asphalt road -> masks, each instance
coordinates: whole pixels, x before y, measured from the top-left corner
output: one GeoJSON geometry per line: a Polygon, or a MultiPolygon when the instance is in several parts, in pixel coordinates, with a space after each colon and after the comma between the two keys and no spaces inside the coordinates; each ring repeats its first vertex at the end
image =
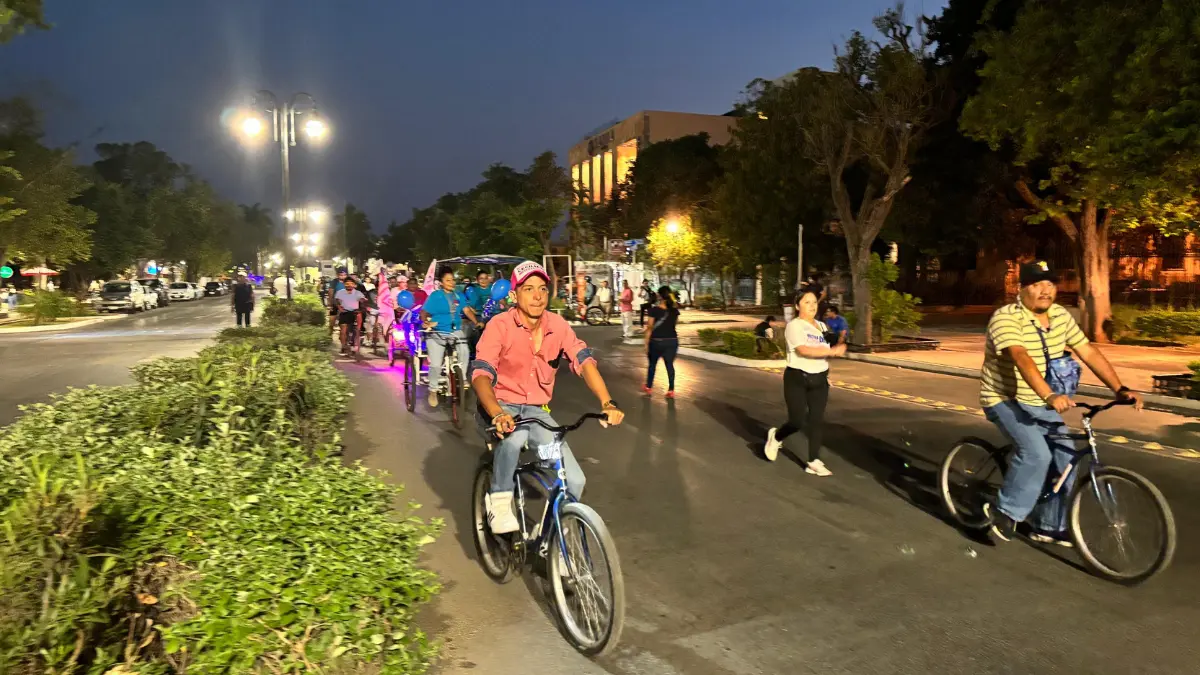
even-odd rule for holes
{"type": "Polygon", "coordinates": [[[139,362],[162,356],[188,356],[209,345],[216,331],[235,323],[227,297],[172,303],[166,307],[143,313],[133,314],[76,329],[55,332],[0,334],[0,424],[8,424],[19,414],[19,405],[46,401],[51,393],[88,385],[117,385],[130,383],[129,368],[139,362]]]}
{"type": "MultiPolygon", "coordinates": [[[[468,486],[482,446],[472,430],[452,430],[444,409],[404,411],[399,376],[376,363],[344,365],[358,387],[346,439],[349,455],[403,483],[422,516],[444,518],[446,532],[427,549],[428,563],[442,576],[445,591],[423,615],[426,628],[445,645],[439,672],[736,675],[790,673],[1200,673],[1200,514],[1200,461],[1176,457],[1173,450],[1145,451],[1139,440],[1197,449],[1197,422],[1158,413],[1115,412],[1101,427],[1131,443],[1102,442],[1102,458],[1148,475],[1165,492],[1177,518],[1180,543],[1173,567],[1146,585],[1126,589],[1088,575],[1071,555],[1018,542],[995,547],[968,537],[943,521],[932,490],[934,464],[958,437],[970,434],[999,439],[987,421],[972,412],[978,385],[968,380],[850,362],[836,364],[825,458],[835,475],[816,479],[785,455],[772,465],[759,456],[766,428],[783,420],[779,374],[680,359],[678,401],[641,397],[637,391],[644,361],[638,350],[615,346],[610,329],[582,329],[581,334],[602,348],[602,370],[629,417],[620,429],[583,428],[569,439],[589,479],[586,500],[606,519],[621,554],[628,601],[627,628],[617,653],[597,663],[575,654],[556,631],[536,577],[497,587],[475,563],[468,486]],[[900,400],[896,394],[928,399],[922,403],[900,400]]],[[[581,381],[560,373],[553,413],[566,421],[594,406],[581,381]]]]}

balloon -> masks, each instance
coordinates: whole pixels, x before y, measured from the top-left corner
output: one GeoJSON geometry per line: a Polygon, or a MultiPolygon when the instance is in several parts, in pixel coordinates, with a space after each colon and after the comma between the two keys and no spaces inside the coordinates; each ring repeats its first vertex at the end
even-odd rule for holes
{"type": "Polygon", "coordinates": [[[406,289],[397,294],[397,301],[400,307],[407,309],[411,309],[415,303],[415,299],[412,293],[406,289]]]}
{"type": "Polygon", "coordinates": [[[472,285],[468,286],[465,292],[465,296],[470,303],[474,303],[477,297],[478,291],[478,286],[472,285]]]}
{"type": "Polygon", "coordinates": [[[511,288],[511,284],[508,280],[502,279],[494,282],[491,287],[491,292],[490,294],[493,299],[498,301],[507,298],[511,288]]]}

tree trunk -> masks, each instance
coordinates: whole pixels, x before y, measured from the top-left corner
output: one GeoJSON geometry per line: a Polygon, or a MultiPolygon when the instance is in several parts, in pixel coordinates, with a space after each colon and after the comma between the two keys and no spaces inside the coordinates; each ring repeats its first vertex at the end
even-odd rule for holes
{"type": "Polygon", "coordinates": [[[871,306],[871,290],[869,282],[868,273],[871,258],[870,243],[860,243],[856,246],[847,237],[847,246],[854,298],[854,307],[856,322],[854,337],[858,344],[865,345],[872,343],[874,318],[871,306]]]}
{"type": "Polygon", "coordinates": [[[1090,340],[1101,343],[1108,342],[1109,338],[1105,328],[1106,322],[1111,318],[1109,250],[1108,245],[1108,231],[1111,215],[1107,213],[1102,221],[1098,219],[1096,203],[1090,200],[1084,203],[1078,224],[1079,237],[1078,250],[1080,289],[1081,327],[1090,340]]]}

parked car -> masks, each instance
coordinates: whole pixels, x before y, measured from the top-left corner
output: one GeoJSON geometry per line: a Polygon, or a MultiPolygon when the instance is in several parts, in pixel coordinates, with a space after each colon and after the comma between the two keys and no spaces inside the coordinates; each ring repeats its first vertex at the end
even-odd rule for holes
{"type": "Polygon", "coordinates": [[[168,286],[161,279],[155,278],[145,278],[138,280],[144,288],[156,294],[157,298],[157,306],[165,306],[169,305],[171,299],[168,286]]]}
{"type": "Polygon", "coordinates": [[[204,296],[221,296],[225,294],[226,290],[223,284],[217,281],[211,281],[206,283],[204,291],[204,296]]]}
{"type": "Polygon", "coordinates": [[[174,282],[169,285],[169,292],[170,300],[175,301],[187,301],[196,299],[196,293],[195,286],[186,282],[174,282]]]}
{"type": "Polygon", "coordinates": [[[147,309],[156,309],[162,306],[159,301],[159,295],[153,289],[146,285],[142,284],[143,291],[146,299],[146,305],[147,309]]]}
{"type": "Polygon", "coordinates": [[[197,284],[193,282],[187,282],[190,288],[193,295],[193,299],[201,299],[205,296],[204,289],[197,284]]]}
{"type": "Polygon", "coordinates": [[[107,282],[101,289],[95,304],[98,313],[123,310],[144,311],[149,308],[149,296],[138,282],[120,280],[107,282]]]}

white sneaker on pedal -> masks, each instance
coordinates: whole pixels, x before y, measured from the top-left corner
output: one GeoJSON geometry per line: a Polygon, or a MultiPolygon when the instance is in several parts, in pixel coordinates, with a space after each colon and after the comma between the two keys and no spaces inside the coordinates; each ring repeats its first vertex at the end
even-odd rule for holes
{"type": "Polygon", "coordinates": [[[485,504],[491,531],[495,534],[505,534],[518,531],[520,527],[512,508],[513,496],[511,492],[485,494],[485,504]]]}
{"type": "Polygon", "coordinates": [[[782,445],[782,442],[776,439],[777,428],[772,428],[768,431],[766,443],[764,447],[764,454],[767,460],[774,462],[777,458],[778,452],[782,445]]]}

